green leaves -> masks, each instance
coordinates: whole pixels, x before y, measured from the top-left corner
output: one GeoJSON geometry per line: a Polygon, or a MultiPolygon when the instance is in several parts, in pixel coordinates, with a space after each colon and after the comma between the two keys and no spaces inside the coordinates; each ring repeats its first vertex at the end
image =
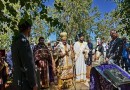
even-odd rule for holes
{"type": "MultiPolygon", "coordinates": [[[[37,18],[34,17],[39,16],[39,18],[41,14],[42,16],[40,17],[44,16],[44,18],[42,19],[47,20],[48,18],[47,13],[47,9],[43,2],[41,1],[47,1],[45,0],[23,0],[25,1],[21,0],[0,0],[0,24],[1,22],[0,26],[1,30],[0,31],[0,35],[4,34],[8,34],[6,33],[11,32],[9,36],[13,37],[11,36],[14,35],[13,39],[15,40],[15,35],[16,37],[19,32],[18,28],[18,24],[23,22],[27,20],[28,21],[31,23],[37,18]],[[40,13],[39,14],[38,8],[39,8],[41,7],[43,11],[40,13]],[[4,27],[6,24],[6,28],[4,27]]],[[[49,17],[49,22],[51,22],[50,18],[49,17]]],[[[3,37],[0,37],[1,41],[3,37]]],[[[7,46],[9,45],[7,44],[6,44],[7,46]]],[[[3,45],[2,43],[1,45],[3,45]]]]}
{"type": "Polygon", "coordinates": [[[4,9],[4,5],[2,1],[0,0],[0,10],[4,9]]]}
{"type": "Polygon", "coordinates": [[[10,8],[8,10],[12,16],[13,15],[15,18],[17,14],[17,13],[15,9],[13,8],[14,7],[9,4],[11,3],[6,3],[6,8],[10,8]]]}
{"type": "Polygon", "coordinates": [[[58,12],[62,13],[61,12],[63,9],[63,4],[62,6],[61,2],[57,2],[56,0],[55,1],[54,5],[55,7],[58,11],[58,12]]]}
{"type": "MultiPolygon", "coordinates": [[[[95,19],[97,15],[93,14],[95,15],[90,15],[90,14],[92,10],[91,6],[92,2],[92,0],[86,0],[88,1],[80,0],[73,0],[75,1],[69,0],[55,0],[55,5],[54,3],[55,9],[53,11],[56,18],[58,18],[58,22],[62,23],[61,24],[62,29],[59,30],[61,31],[56,31],[58,35],[60,33],[58,32],[66,31],[68,33],[68,37],[74,39],[77,34],[81,31],[87,34],[84,35],[88,35],[87,32],[88,34],[87,30],[88,31],[92,32],[89,30],[93,27],[90,26],[94,25],[94,19],[95,19]]],[[[96,13],[95,11],[93,10],[94,13],[96,13]]]]}
{"type": "MultiPolygon", "coordinates": [[[[10,3],[18,3],[18,0],[9,0],[10,3]]],[[[5,0],[5,1],[6,1],[7,0],[5,0]]]]}
{"type": "Polygon", "coordinates": [[[116,15],[119,15],[119,18],[117,19],[121,19],[119,21],[119,25],[122,26],[118,31],[121,32],[122,35],[125,34],[129,36],[130,36],[129,32],[130,34],[130,25],[129,27],[130,21],[130,13],[129,15],[130,11],[130,1],[128,0],[124,0],[120,2],[117,2],[117,4],[118,6],[116,15]]]}

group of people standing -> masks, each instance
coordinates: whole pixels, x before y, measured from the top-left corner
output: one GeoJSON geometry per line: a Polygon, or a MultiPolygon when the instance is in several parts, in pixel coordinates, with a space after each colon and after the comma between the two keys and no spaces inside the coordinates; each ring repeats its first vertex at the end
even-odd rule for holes
{"type": "Polygon", "coordinates": [[[110,33],[112,40],[107,44],[102,40],[99,42],[97,42],[97,45],[94,50],[93,45],[89,39],[86,43],[84,40],[84,34],[82,33],[78,34],[78,39],[79,40],[74,43],[68,44],[67,40],[67,36],[68,37],[66,32],[61,32],[60,35],[60,40],[54,43],[54,47],[53,45],[52,47],[50,42],[46,44],[45,41],[44,37],[40,37],[38,41],[38,44],[33,47],[30,47],[30,44],[28,38],[30,36],[31,28],[31,24],[26,21],[25,22],[19,25],[20,34],[16,38],[12,43],[11,49],[11,53],[13,64],[13,83],[15,87],[15,90],[39,90],[42,88],[47,88],[52,84],[56,84],[60,88],[67,88],[72,85],[73,85],[74,82],[81,82],[88,86],[89,86],[90,71],[92,66],[92,62],[98,62],[98,66],[104,63],[112,64],[116,64],[120,66],[127,71],[129,71],[130,63],[130,52],[129,45],[126,41],[126,37],[122,39],[118,37],[118,32],[117,34],[116,30],[111,30],[110,33]]]}
{"type": "Polygon", "coordinates": [[[64,83],[66,82],[67,84],[66,88],[67,87],[71,86],[73,82],[74,77],[77,83],[78,82],[82,82],[86,84],[87,81],[86,76],[87,71],[86,70],[86,61],[90,66],[92,63],[91,51],[89,48],[89,47],[92,48],[91,43],[88,46],[87,42],[84,42],[84,36],[81,32],[81,34],[79,34],[79,41],[75,42],[75,44],[69,45],[67,41],[67,33],[65,32],[61,32],[63,33],[60,33],[61,40],[57,43],[55,43],[53,47],[50,47],[50,45],[46,45],[44,41],[44,38],[42,37],[39,38],[39,42],[36,46],[35,44],[33,52],[34,54],[34,59],[36,63],[36,65],[40,71],[40,85],[44,88],[49,87],[49,84],[52,84],[56,82],[55,79],[56,76],[57,78],[57,83],[59,87],[65,88],[64,83]],[[88,57],[90,58],[89,62],[87,61],[88,57]]]}
{"type": "MultiPolygon", "coordinates": [[[[84,42],[84,37],[83,33],[79,34],[79,39],[75,44],[69,45],[67,41],[67,33],[65,32],[61,32],[60,34],[61,40],[53,47],[51,47],[50,43],[46,44],[45,45],[44,37],[40,37],[39,39],[39,43],[32,48],[30,46],[28,38],[30,34],[31,30],[31,26],[27,21],[24,23],[19,25],[20,34],[19,35],[15,41],[13,41],[11,50],[12,50],[13,70],[13,82],[15,86],[16,90],[35,90],[42,88],[48,88],[49,86],[50,85],[55,83],[56,81],[58,85],[58,87],[62,88],[71,86],[75,77],[76,82],[82,82],[86,84],[87,81],[86,76],[86,65],[85,63],[88,58],[89,48],[86,42],[84,42]],[[54,78],[57,77],[57,79],[54,78]]],[[[92,63],[91,59],[90,61],[90,65],[92,63]]]]}
{"type": "Polygon", "coordinates": [[[126,37],[120,38],[119,37],[118,32],[116,30],[112,30],[110,31],[111,41],[106,44],[105,42],[104,44],[104,40],[100,40],[102,41],[98,43],[96,47],[96,50],[95,55],[99,58],[95,59],[100,63],[98,64],[106,63],[111,64],[115,64],[121,67],[128,72],[129,72],[130,66],[130,43],[128,42],[126,37]]]}

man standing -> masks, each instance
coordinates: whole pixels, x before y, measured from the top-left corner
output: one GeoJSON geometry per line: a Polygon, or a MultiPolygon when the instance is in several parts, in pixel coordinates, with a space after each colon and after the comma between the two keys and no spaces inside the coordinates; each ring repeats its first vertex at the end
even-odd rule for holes
{"type": "Polygon", "coordinates": [[[89,66],[92,65],[92,59],[93,51],[92,53],[93,49],[93,45],[91,41],[89,39],[88,41],[88,46],[89,50],[88,57],[87,65],[89,66]]]}
{"type": "Polygon", "coordinates": [[[92,62],[93,50],[93,45],[91,41],[89,39],[87,43],[89,49],[88,58],[88,60],[86,60],[87,68],[87,75],[86,76],[88,80],[90,77],[90,71],[92,66],[92,62]]]}
{"type": "Polygon", "coordinates": [[[109,44],[109,45],[108,49],[109,47],[107,55],[106,58],[107,56],[106,60],[110,63],[114,63],[120,66],[120,62],[122,54],[122,48],[123,46],[122,41],[119,37],[118,39],[118,32],[117,34],[116,30],[111,30],[110,33],[110,35],[112,39],[109,44]],[[109,59],[111,60],[108,60],[109,59]],[[112,62],[112,60],[113,60],[113,61],[112,62]]]}
{"type": "Polygon", "coordinates": [[[97,46],[95,48],[96,60],[98,61],[98,65],[102,64],[104,61],[104,49],[101,41],[99,41],[97,46]]]}
{"type": "MultiPolygon", "coordinates": [[[[79,35],[79,41],[77,41],[74,45],[75,58],[76,66],[76,82],[82,82],[86,83],[86,68],[85,59],[84,55],[86,50],[90,50],[89,49],[86,42],[84,42],[84,37],[82,33],[80,34],[79,35]]],[[[85,54],[88,55],[88,54],[89,53],[85,54]]]]}
{"type": "Polygon", "coordinates": [[[53,84],[54,82],[55,69],[55,62],[53,56],[53,50],[51,45],[51,41],[48,41],[47,46],[50,53],[51,58],[50,56],[49,70],[50,82],[50,84],[53,84]]]}
{"type": "Polygon", "coordinates": [[[126,68],[124,69],[128,72],[129,69],[127,68],[129,67],[128,62],[128,49],[129,45],[127,41],[126,37],[124,37],[122,38],[123,42],[123,47],[122,56],[122,60],[121,64],[123,69],[126,68]]]}
{"type": "Polygon", "coordinates": [[[53,70],[52,67],[53,66],[52,63],[51,53],[50,52],[44,41],[44,37],[40,37],[39,39],[39,43],[34,47],[34,54],[36,65],[39,69],[40,71],[40,82],[41,88],[48,88],[49,87],[49,83],[54,81],[52,70],[53,70]],[[51,67],[51,70],[49,70],[49,67],[51,67]],[[52,74],[49,73],[50,71],[51,73],[52,74]]]}
{"type": "Polygon", "coordinates": [[[64,86],[64,83],[62,83],[63,80],[68,80],[67,84],[68,83],[68,85],[72,85],[71,79],[72,80],[73,77],[73,66],[72,66],[72,60],[71,60],[71,51],[70,51],[70,45],[68,45],[68,43],[67,43],[67,33],[66,32],[62,32],[60,35],[61,36],[61,42],[59,42],[59,44],[57,46],[58,53],[57,53],[59,57],[59,60],[58,61],[59,63],[58,63],[58,67],[57,68],[58,68],[58,75],[59,75],[59,83],[58,83],[59,87],[63,85],[63,88],[68,88],[64,86]],[[70,81],[71,83],[68,83],[70,81]]]}
{"type": "Polygon", "coordinates": [[[37,86],[36,77],[35,65],[33,56],[28,39],[29,36],[31,31],[31,24],[26,21],[25,22],[19,25],[20,34],[19,35],[17,38],[17,40],[13,41],[12,46],[12,53],[13,67],[14,71],[13,72],[13,82],[15,86],[16,89],[14,90],[37,90],[37,86]]]}

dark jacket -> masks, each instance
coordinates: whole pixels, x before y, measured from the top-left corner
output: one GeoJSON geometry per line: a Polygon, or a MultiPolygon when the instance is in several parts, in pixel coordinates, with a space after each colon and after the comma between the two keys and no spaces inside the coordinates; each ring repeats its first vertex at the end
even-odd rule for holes
{"type": "MultiPolygon", "coordinates": [[[[23,34],[20,34],[15,42],[12,43],[12,53],[13,67],[14,71],[13,72],[13,82],[16,86],[20,86],[23,87],[22,86],[26,88],[33,88],[36,84],[36,74],[34,60],[31,48],[30,47],[29,41],[26,38],[23,34]]],[[[31,90],[33,89],[28,89],[31,90]]],[[[20,89],[22,90],[24,89],[20,89]]]]}
{"type": "Polygon", "coordinates": [[[108,52],[107,57],[108,58],[113,55],[113,58],[115,58],[119,56],[122,56],[123,44],[122,39],[118,38],[114,40],[111,40],[110,44],[109,42],[109,46],[108,49],[109,47],[107,54],[108,52]]]}
{"type": "Polygon", "coordinates": [[[89,51],[88,55],[91,55],[92,56],[93,45],[90,41],[90,43],[88,43],[89,51]]]}
{"type": "Polygon", "coordinates": [[[97,45],[95,49],[97,49],[94,51],[98,50],[103,56],[104,49],[102,45],[101,43],[101,45],[97,45]]]}

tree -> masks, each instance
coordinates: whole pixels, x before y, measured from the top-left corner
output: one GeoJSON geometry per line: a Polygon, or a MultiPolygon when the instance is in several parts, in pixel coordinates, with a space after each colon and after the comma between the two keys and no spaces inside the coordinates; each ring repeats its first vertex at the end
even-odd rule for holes
{"type": "Polygon", "coordinates": [[[129,27],[130,21],[130,13],[129,15],[130,11],[130,1],[128,0],[119,0],[121,1],[116,0],[117,6],[118,6],[116,10],[116,14],[113,16],[117,16],[118,14],[119,25],[120,29],[118,30],[121,34],[121,35],[125,34],[129,36],[130,36],[130,25],[129,27]]]}
{"type": "MultiPolygon", "coordinates": [[[[1,0],[0,3],[0,28],[1,26],[0,31],[1,36],[3,34],[7,35],[8,32],[12,32],[9,34],[13,34],[9,36],[14,36],[13,39],[14,40],[15,40],[17,35],[18,35],[19,31],[18,33],[18,24],[21,23],[26,20],[30,23],[34,23],[35,22],[37,18],[35,17],[39,16],[40,19],[45,21],[50,24],[51,24],[52,27],[57,25],[58,24],[58,20],[54,18],[50,17],[48,17],[47,12],[48,14],[47,10],[47,6],[44,5],[44,2],[47,0],[23,0],[25,1],[21,0],[1,0]],[[6,25],[7,27],[4,26],[6,25]]],[[[1,39],[2,40],[4,40],[2,36],[1,39]]],[[[2,41],[5,42],[7,41],[2,41]]],[[[12,39],[11,37],[10,39],[12,39]]]]}
{"type": "Polygon", "coordinates": [[[99,20],[97,23],[97,30],[94,32],[98,35],[96,36],[100,38],[105,38],[103,39],[108,40],[110,36],[109,34],[110,30],[114,29],[119,30],[120,29],[119,25],[118,21],[119,22],[118,16],[114,16],[116,12],[114,9],[113,11],[109,13],[105,13],[104,18],[99,20]]]}
{"type": "Polygon", "coordinates": [[[86,36],[85,35],[86,39],[92,31],[93,33],[92,27],[94,27],[96,25],[94,21],[95,19],[96,18],[100,16],[100,13],[99,13],[97,8],[96,7],[92,8],[91,6],[92,4],[92,0],[86,0],[88,1],[80,0],[55,0],[55,5],[54,3],[55,8],[51,11],[53,11],[53,17],[54,17],[58,18],[59,22],[63,23],[62,24],[62,28],[61,29],[56,31],[57,35],[58,34],[63,31],[66,31],[68,33],[68,37],[74,40],[74,39],[78,33],[83,32],[86,36]],[[60,9],[57,9],[58,8],[60,9]]]}

